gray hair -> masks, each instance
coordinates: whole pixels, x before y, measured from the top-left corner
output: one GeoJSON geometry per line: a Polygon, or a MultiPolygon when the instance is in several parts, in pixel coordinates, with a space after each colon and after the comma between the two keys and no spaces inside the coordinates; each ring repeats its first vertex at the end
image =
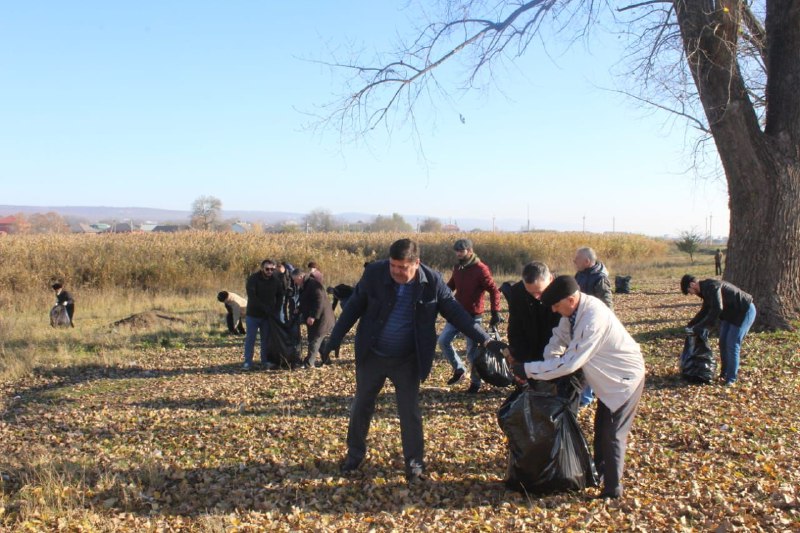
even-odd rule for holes
{"type": "Polygon", "coordinates": [[[547,265],[541,262],[534,261],[525,265],[522,272],[522,277],[525,283],[534,283],[541,280],[549,279],[550,275],[550,271],[547,265]]]}
{"type": "Polygon", "coordinates": [[[577,253],[587,259],[593,264],[597,262],[597,256],[595,251],[590,247],[582,247],[577,250],[577,253]]]}

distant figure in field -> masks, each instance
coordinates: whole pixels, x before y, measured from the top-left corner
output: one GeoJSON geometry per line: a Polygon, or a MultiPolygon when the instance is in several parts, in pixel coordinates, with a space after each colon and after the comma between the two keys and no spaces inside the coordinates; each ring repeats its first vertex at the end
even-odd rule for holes
{"type": "Polygon", "coordinates": [[[723,258],[723,254],[721,250],[717,249],[714,256],[715,266],[715,275],[722,275],[723,273],[722,262],[723,258]]]}
{"type": "MultiPolygon", "coordinates": [[[[577,270],[575,277],[581,292],[595,297],[605,303],[608,308],[613,310],[613,298],[608,271],[603,263],[597,260],[597,255],[590,246],[577,249],[573,262],[577,270]]],[[[581,396],[580,406],[584,407],[592,402],[594,395],[591,386],[587,384],[581,396]]]]}
{"type": "Polygon", "coordinates": [[[689,273],[681,278],[680,287],[683,294],[692,294],[698,296],[703,302],[701,309],[687,325],[697,334],[713,326],[719,319],[719,344],[721,360],[721,370],[720,379],[727,386],[733,385],[738,378],[741,344],[757,316],[752,296],[728,282],[711,279],[699,281],[689,273]]]}
{"type": "Polygon", "coordinates": [[[217,300],[225,305],[226,311],[226,322],[229,333],[234,334],[245,334],[245,329],[242,323],[243,310],[245,310],[247,305],[247,300],[237,294],[226,291],[220,291],[217,296],[217,300]]]}
{"type": "Polygon", "coordinates": [[[261,262],[259,270],[249,276],[246,283],[247,296],[246,319],[246,333],[244,345],[244,362],[243,369],[249,371],[252,367],[256,336],[260,331],[260,356],[262,365],[269,369],[275,366],[268,361],[269,316],[279,319],[281,310],[284,300],[285,289],[283,280],[275,275],[276,263],[270,259],[266,259],[261,262]]]}
{"type": "Polygon", "coordinates": [[[74,300],[70,292],[63,289],[63,283],[57,282],[51,286],[55,292],[56,300],[56,305],[65,307],[69,321],[69,326],[74,327],[74,313],[75,309],[74,300]]]}
{"type": "Polygon", "coordinates": [[[315,261],[311,261],[306,265],[309,271],[309,275],[315,279],[321,284],[323,284],[323,276],[322,272],[318,269],[318,265],[315,261]]]}
{"type": "MultiPolygon", "coordinates": [[[[305,323],[307,327],[308,353],[302,365],[307,368],[314,368],[318,365],[319,351],[325,337],[330,333],[335,321],[333,311],[324,288],[310,273],[306,273],[299,269],[295,269],[292,274],[293,282],[300,290],[299,305],[297,311],[299,315],[300,322],[305,323]]],[[[327,352],[319,363],[320,365],[329,363],[327,352]]]]}

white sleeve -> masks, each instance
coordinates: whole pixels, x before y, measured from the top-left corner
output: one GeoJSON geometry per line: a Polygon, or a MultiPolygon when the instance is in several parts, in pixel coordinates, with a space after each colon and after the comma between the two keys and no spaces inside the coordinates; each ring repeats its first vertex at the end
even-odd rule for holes
{"type": "Polygon", "coordinates": [[[594,354],[598,348],[606,330],[605,323],[598,323],[603,318],[596,316],[576,331],[565,352],[561,357],[552,357],[543,361],[527,362],[524,366],[526,374],[530,378],[540,380],[550,380],[571,374],[582,367],[594,354]]]}

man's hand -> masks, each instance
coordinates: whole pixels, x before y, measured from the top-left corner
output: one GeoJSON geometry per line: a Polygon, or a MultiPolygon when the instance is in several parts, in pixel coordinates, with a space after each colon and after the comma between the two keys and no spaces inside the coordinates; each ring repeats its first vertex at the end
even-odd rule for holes
{"type": "Polygon", "coordinates": [[[506,361],[509,367],[514,375],[514,379],[517,384],[522,385],[526,384],[528,379],[524,367],[524,363],[516,361],[511,354],[510,350],[507,348],[503,350],[506,361]]]}
{"type": "Polygon", "coordinates": [[[309,326],[313,326],[313,325],[315,322],[315,318],[313,317],[308,317],[306,320],[306,324],[309,326]]]}
{"type": "Polygon", "coordinates": [[[494,327],[495,327],[502,321],[498,311],[494,310],[492,311],[491,312],[491,317],[489,322],[489,326],[493,328],[494,327]]]}

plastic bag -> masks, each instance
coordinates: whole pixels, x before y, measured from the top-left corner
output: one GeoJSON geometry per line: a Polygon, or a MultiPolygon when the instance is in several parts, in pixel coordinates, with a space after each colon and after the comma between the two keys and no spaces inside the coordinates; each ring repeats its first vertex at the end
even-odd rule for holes
{"type": "Polygon", "coordinates": [[[296,318],[286,324],[281,323],[275,316],[269,316],[269,333],[267,349],[267,358],[269,362],[285,368],[291,368],[301,362],[300,356],[301,344],[299,323],[296,318]]]}
{"type": "Polygon", "coordinates": [[[568,401],[557,396],[555,383],[537,381],[535,384],[518,389],[507,398],[497,413],[498,422],[508,441],[508,464],[505,484],[509,489],[541,494],[572,490],[581,490],[590,486],[597,486],[598,478],[588,446],[574,415],[570,410],[568,401]]]}
{"type": "Polygon", "coordinates": [[[56,304],[51,310],[50,313],[50,325],[53,327],[65,327],[70,325],[70,319],[65,305],[56,304]]]}
{"type": "Polygon", "coordinates": [[[680,357],[680,370],[682,378],[692,383],[697,383],[706,384],[712,382],[716,374],[716,362],[712,351],[707,342],[707,330],[700,334],[687,334],[683,351],[680,357]]]}
{"type": "Polygon", "coordinates": [[[508,345],[500,341],[494,340],[483,346],[477,348],[472,362],[482,380],[492,385],[499,387],[506,387],[514,383],[514,376],[504,357],[503,350],[508,349],[508,345]]]}
{"type": "Polygon", "coordinates": [[[631,292],[630,281],[632,276],[621,276],[617,275],[615,278],[615,292],[620,293],[627,294],[631,292]]]}

